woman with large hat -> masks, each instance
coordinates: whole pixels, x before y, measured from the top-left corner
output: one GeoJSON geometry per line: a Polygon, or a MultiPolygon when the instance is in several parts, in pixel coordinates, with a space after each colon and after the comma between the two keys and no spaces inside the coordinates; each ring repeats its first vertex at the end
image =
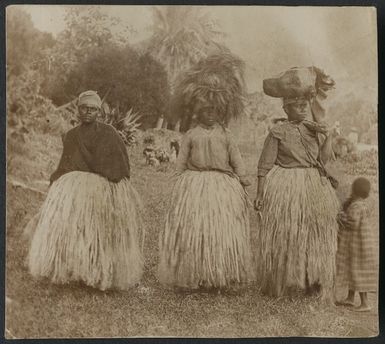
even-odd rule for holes
{"type": "Polygon", "coordinates": [[[322,108],[317,97],[317,91],[321,92],[330,86],[321,71],[311,68],[307,70],[291,70],[279,78],[266,80],[264,84],[265,94],[283,97],[283,108],[288,118],[280,121],[271,129],[265,141],[258,165],[258,189],[254,207],[260,214],[258,264],[263,291],[274,296],[281,296],[293,289],[320,290],[323,297],[331,297],[334,284],[338,226],[336,220],[339,209],[339,202],[332,184],[336,186],[336,180],[328,174],[325,165],[332,156],[331,146],[333,133],[322,121],[322,108]],[[314,88],[305,85],[314,75],[314,88]]]}
{"type": "Polygon", "coordinates": [[[78,100],[78,108],[81,124],[67,132],[64,138],[64,148],[57,170],[51,175],[51,185],[46,199],[37,218],[28,257],[29,271],[34,277],[47,277],[54,283],[66,283],[79,280],[89,286],[103,290],[112,288],[119,289],[126,289],[137,283],[141,278],[143,267],[143,260],[139,242],[141,223],[139,212],[140,203],[139,198],[130,181],[130,167],[126,148],[121,138],[114,128],[96,120],[101,107],[101,99],[95,91],[87,91],[80,94],[78,100]]]}

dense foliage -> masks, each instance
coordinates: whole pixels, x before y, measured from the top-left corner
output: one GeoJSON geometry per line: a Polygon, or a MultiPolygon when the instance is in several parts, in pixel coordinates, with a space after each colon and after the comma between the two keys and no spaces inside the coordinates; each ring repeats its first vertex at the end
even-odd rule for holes
{"type": "Polygon", "coordinates": [[[109,105],[121,112],[125,113],[131,108],[142,116],[141,121],[143,128],[154,127],[159,116],[163,114],[167,107],[169,94],[168,89],[167,76],[163,68],[149,54],[141,55],[129,47],[121,47],[110,45],[108,46],[94,48],[88,58],[78,64],[69,74],[63,88],[66,93],[78,94],[86,89],[90,89],[97,90],[102,97],[108,93],[106,100],[109,105]]]}
{"type": "Polygon", "coordinates": [[[131,109],[140,115],[140,124],[143,129],[154,127],[158,118],[167,111],[170,91],[166,72],[163,66],[147,53],[139,53],[126,43],[128,29],[118,32],[112,32],[119,22],[119,20],[102,13],[98,7],[86,7],[80,10],[76,10],[70,7],[65,18],[66,27],[55,40],[51,35],[41,32],[34,27],[29,15],[19,8],[11,8],[7,11],[8,73],[8,111],[9,117],[17,116],[18,120],[9,123],[18,122],[38,121],[38,118],[26,118],[33,116],[51,113],[53,108],[70,102],[81,92],[87,89],[97,90],[101,96],[108,94],[105,100],[118,113],[125,113],[131,109]],[[42,102],[50,103],[51,109],[40,108],[31,100],[31,93],[42,102]],[[16,76],[22,80],[16,80],[16,76]]]}
{"type": "Polygon", "coordinates": [[[36,69],[41,65],[48,63],[44,52],[55,44],[55,41],[51,34],[37,30],[34,25],[30,16],[22,10],[16,7],[7,8],[6,25],[6,43],[7,75],[14,76],[16,77],[30,69],[36,69]]]}
{"type": "MultiPolygon", "coordinates": [[[[142,129],[155,127],[159,118],[166,118],[173,126],[179,118],[192,111],[188,103],[178,103],[178,88],[173,84],[188,70],[199,69],[199,59],[203,61],[214,52],[227,55],[226,49],[220,42],[222,34],[216,22],[198,8],[186,7],[154,7],[152,26],[149,22],[152,37],[134,47],[129,45],[132,28],[123,25],[122,21],[107,14],[99,6],[67,7],[64,30],[54,37],[35,28],[30,16],[20,7],[12,6],[7,8],[7,100],[9,124],[32,130],[25,123],[33,123],[37,126],[52,128],[52,109],[74,100],[79,92],[89,89],[96,89],[102,97],[109,93],[105,100],[117,113],[125,114],[130,108],[141,116],[140,123],[142,129]],[[176,91],[174,102],[170,108],[169,100],[172,89],[176,91]]],[[[359,141],[370,144],[377,144],[377,115],[376,102],[371,97],[373,90],[356,92],[354,88],[337,82],[335,96],[330,96],[328,122],[340,121],[343,135],[347,135],[354,127],[358,131],[359,141]]],[[[253,123],[255,131],[265,134],[273,118],[284,116],[279,100],[273,100],[260,93],[254,93],[245,97],[245,110],[242,115],[246,114],[253,123]]],[[[242,108],[235,101],[234,110],[242,108]]]]}

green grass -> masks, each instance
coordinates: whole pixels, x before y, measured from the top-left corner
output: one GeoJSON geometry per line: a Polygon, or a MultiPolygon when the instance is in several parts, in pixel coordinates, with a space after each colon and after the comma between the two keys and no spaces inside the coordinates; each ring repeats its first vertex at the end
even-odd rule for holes
{"type": "MultiPolygon", "coordinates": [[[[44,200],[44,195],[7,184],[7,203],[6,294],[9,301],[6,306],[6,338],[82,337],[177,336],[184,337],[248,337],[271,336],[327,336],[332,337],[355,336],[375,336],[378,332],[377,312],[357,314],[346,309],[323,305],[315,299],[300,295],[275,299],[261,295],[257,285],[252,285],[237,295],[189,294],[181,295],[162,288],[156,278],[158,247],[158,235],[163,225],[173,183],[173,165],[155,168],[144,165],[140,146],[130,151],[132,170],[132,182],[142,197],[145,207],[146,240],[145,245],[145,272],[140,285],[126,292],[102,292],[77,284],[59,286],[43,281],[36,281],[29,275],[25,265],[27,245],[22,236],[23,227],[36,212],[44,200]]],[[[37,181],[46,180],[59,160],[61,146],[60,139],[38,134],[30,137],[25,145],[11,141],[8,147],[8,179],[12,178],[45,191],[47,186],[37,181]]],[[[255,178],[255,168],[259,150],[254,145],[242,145],[241,148],[251,176],[255,178]]],[[[343,171],[351,167],[336,162],[335,170],[340,176],[341,185],[340,198],[347,197],[350,183],[356,175],[345,175],[343,171]]],[[[377,225],[378,209],[377,176],[371,172],[369,176],[375,187],[370,200],[374,206],[373,225],[377,225]]],[[[256,216],[251,212],[253,247],[258,244],[255,240],[256,216]]],[[[255,195],[255,185],[249,189],[251,198],[255,195]]],[[[370,295],[371,303],[375,306],[376,296],[370,295]]]]}

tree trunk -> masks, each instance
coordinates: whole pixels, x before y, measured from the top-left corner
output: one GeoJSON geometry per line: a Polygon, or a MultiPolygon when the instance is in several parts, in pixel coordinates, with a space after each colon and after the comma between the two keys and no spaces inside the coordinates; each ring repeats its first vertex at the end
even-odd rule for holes
{"type": "Polygon", "coordinates": [[[164,121],[164,117],[162,116],[160,116],[157,121],[156,128],[157,129],[161,129],[164,121]]]}
{"type": "Polygon", "coordinates": [[[179,132],[180,132],[180,130],[181,120],[179,119],[176,123],[174,127],[174,131],[179,132]]]}

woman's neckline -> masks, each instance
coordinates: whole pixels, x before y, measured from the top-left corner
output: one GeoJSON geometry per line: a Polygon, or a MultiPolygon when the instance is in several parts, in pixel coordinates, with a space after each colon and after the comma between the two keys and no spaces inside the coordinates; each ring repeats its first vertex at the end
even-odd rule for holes
{"type": "Polygon", "coordinates": [[[357,202],[365,201],[365,198],[359,197],[355,197],[352,199],[352,203],[357,202]]]}
{"type": "Polygon", "coordinates": [[[217,123],[216,123],[212,126],[207,126],[202,123],[199,123],[199,126],[208,131],[212,131],[213,130],[217,127],[217,123]]]}
{"type": "Polygon", "coordinates": [[[304,123],[302,122],[304,121],[292,121],[288,120],[288,124],[289,123],[292,125],[297,126],[304,123]]]}

